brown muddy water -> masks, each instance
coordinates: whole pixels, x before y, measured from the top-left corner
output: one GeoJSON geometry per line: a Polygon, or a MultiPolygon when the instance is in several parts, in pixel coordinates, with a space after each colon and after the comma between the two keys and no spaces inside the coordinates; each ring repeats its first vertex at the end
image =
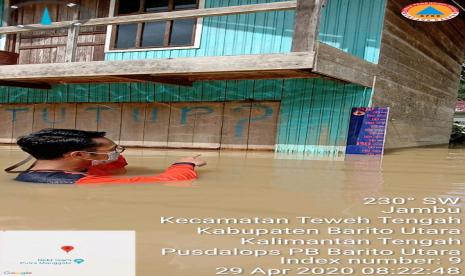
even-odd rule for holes
{"type": "MultiPolygon", "coordinates": [[[[360,216],[374,218],[388,207],[380,205],[362,205],[364,197],[389,197],[416,198],[405,206],[412,207],[426,207],[420,203],[423,197],[462,197],[461,208],[465,194],[465,149],[423,148],[388,152],[384,157],[382,164],[373,160],[301,160],[279,159],[272,152],[201,152],[208,162],[208,166],[198,169],[200,178],[192,183],[182,183],[167,185],[154,184],[81,186],[24,184],[11,180],[15,175],[0,173],[0,230],[135,230],[137,234],[137,276],[160,275],[189,275],[198,276],[215,275],[215,268],[222,266],[241,266],[250,276],[250,270],[258,266],[269,267],[288,267],[279,263],[279,257],[271,256],[256,258],[244,256],[161,256],[160,248],[195,249],[226,248],[271,249],[286,249],[293,246],[283,245],[241,245],[239,241],[240,235],[197,235],[196,230],[199,225],[189,224],[160,224],[160,217],[207,218],[230,218],[253,217],[286,218],[292,219],[290,225],[213,225],[217,227],[264,228],[303,227],[293,218],[303,216],[323,218],[360,216]]],[[[199,152],[189,151],[145,150],[135,149],[124,152],[129,163],[128,172],[131,176],[161,171],[177,158],[199,152]]],[[[0,167],[5,167],[22,159],[25,155],[14,148],[4,147],[0,149],[0,167]]],[[[366,238],[375,239],[377,235],[346,234],[338,236],[345,238],[366,238]]],[[[410,215],[400,214],[399,217],[440,217],[445,215],[410,215]]],[[[395,248],[399,245],[382,246],[374,242],[370,247],[384,249],[395,248]]],[[[347,249],[362,249],[368,247],[363,245],[343,245],[347,249]]],[[[445,260],[431,266],[452,266],[445,260]]],[[[369,227],[386,227],[376,220],[369,227]]],[[[369,225],[348,225],[347,228],[365,228],[369,225]]],[[[322,231],[318,238],[330,238],[328,233],[322,231]]],[[[308,225],[304,228],[320,228],[326,225],[308,225]]],[[[423,234],[412,234],[409,238],[423,238],[423,234]]],[[[452,216],[464,219],[463,212],[452,216]]],[[[296,236],[277,236],[283,238],[303,238],[296,236]]],[[[309,246],[326,249],[329,245],[309,246]]],[[[458,248],[453,245],[438,248],[458,248]]],[[[390,237],[401,237],[397,232],[390,237]]],[[[463,230],[463,225],[457,226],[463,230]]]]}

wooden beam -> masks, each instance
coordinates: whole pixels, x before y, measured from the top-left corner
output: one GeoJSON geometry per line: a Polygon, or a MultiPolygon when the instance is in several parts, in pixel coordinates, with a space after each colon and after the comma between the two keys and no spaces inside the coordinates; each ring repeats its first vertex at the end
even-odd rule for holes
{"type": "MultiPolygon", "coordinates": [[[[296,69],[298,70],[289,69],[285,70],[272,70],[248,72],[226,72],[175,74],[166,74],[153,76],[147,75],[114,76],[110,75],[106,76],[85,76],[46,78],[38,79],[22,79],[20,83],[32,83],[45,82],[50,85],[63,84],[96,83],[111,83],[134,82],[155,82],[176,85],[190,86],[197,81],[220,80],[233,80],[278,79],[301,78],[330,78],[328,77],[313,73],[310,69],[296,69]]],[[[18,81],[13,84],[19,83],[18,81]]]]}
{"type": "Polygon", "coordinates": [[[193,81],[190,81],[187,77],[167,76],[163,76],[141,75],[127,75],[125,76],[118,76],[118,78],[123,78],[128,80],[129,81],[134,81],[153,82],[179,86],[192,87],[193,85],[193,81]]]}
{"type": "Polygon", "coordinates": [[[194,83],[194,81],[192,81],[188,78],[184,77],[172,77],[156,76],[152,76],[154,75],[150,76],[150,81],[160,83],[166,84],[173,85],[188,87],[192,87],[194,83]]]}
{"type": "Polygon", "coordinates": [[[314,52],[306,53],[271,54],[257,55],[225,56],[205,57],[193,57],[166,59],[129,60],[119,61],[102,61],[63,63],[41,64],[33,64],[11,65],[0,66],[0,80],[12,80],[19,81],[22,79],[36,79],[78,77],[120,76],[135,75],[153,75],[176,74],[232,72],[250,72],[272,70],[283,70],[312,69],[314,57],[314,52]]]}
{"type": "Polygon", "coordinates": [[[292,51],[295,52],[316,51],[316,47],[318,38],[320,21],[322,4],[323,4],[322,0],[298,0],[296,9],[295,22],[292,47],[292,51]]]}
{"type": "Polygon", "coordinates": [[[284,2],[278,2],[261,4],[245,5],[204,9],[200,9],[177,11],[156,13],[152,13],[132,15],[101,18],[95,18],[84,20],[76,20],[70,21],[54,22],[50,25],[35,24],[25,25],[24,27],[10,26],[0,28],[0,34],[10,34],[30,32],[40,30],[44,30],[62,28],[66,28],[73,24],[78,24],[82,27],[89,26],[101,26],[121,24],[128,24],[148,22],[163,21],[179,19],[185,19],[203,17],[220,16],[249,13],[286,10],[295,9],[297,4],[296,1],[286,1],[284,2]]]}
{"type": "Polygon", "coordinates": [[[269,71],[243,72],[214,73],[202,74],[190,74],[189,79],[193,81],[221,80],[251,80],[262,79],[260,80],[269,79],[278,79],[301,78],[317,78],[320,76],[312,73],[310,69],[307,70],[301,69],[299,70],[287,70],[275,71],[271,70],[269,71]]]}
{"type": "Polygon", "coordinates": [[[315,63],[312,72],[352,83],[358,84],[367,87],[372,87],[374,78],[378,73],[379,70],[377,64],[369,62],[345,52],[341,50],[323,43],[319,43],[318,48],[318,53],[315,58],[315,63]]]}
{"type": "Polygon", "coordinates": [[[51,89],[51,85],[47,83],[43,82],[26,82],[8,81],[0,81],[0,86],[20,87],[25,88],[45,89],[51,89]]]}
{"type": "MultiPolygon", "coordinates": [[[[340,79],[339,79],[332,77],[324,75],[318,74],[314,72],[310,69],[304,69],[302,70],[298,70],[303,73],[306,72],[307,74],[311,73],[311,75],[315,76],[312,78],[316,78],[330,80],[334,82],[336,82],[342,84],[347,84],[350,82],[340,79]]],[[[307,76],[306,78],[308,78],[307,76]]]]}
{"type": "Polygon", "coordinates": [[[321,76],[361,85],[367,87],[372,87],[374,78],[378,73],[378,66],[374,64],[323,43],[318,43],[319,53],[295,52],[283,54],[203,57],[194,57],[167,59],[158,59],[115,61],[76,62],[71,63],[7,65],[0,66],[0,79],[5,85],[38,88],[49,88],[51,84],[55,83],[149,81],[170,84],[191,86],[193,81],[216,79],[252,79],[313,77],[317,74],[321,76]]]}

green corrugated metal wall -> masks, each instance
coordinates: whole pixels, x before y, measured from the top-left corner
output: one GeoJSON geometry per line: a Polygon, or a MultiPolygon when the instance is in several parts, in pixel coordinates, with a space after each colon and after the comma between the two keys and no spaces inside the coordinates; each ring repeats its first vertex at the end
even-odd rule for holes
{"type": "Polygon", "coordinates": [[[378,63],[381,40],[386,4],[386,0],[328,0],[327,5],[322,14],[320,26],[319,40],[334,47],[338,48],[371,62],[378,63]]]}
{"type": "MultiPolygon", "coordinates": [[[[204,18],[200,49],[191,49],[126,52],[114,52],[106,54],[106,60],[121,60],[202,56],[216,56],[291,52],[295,11],[264,12],[260,13],[204,18]]],[[[374,63],[378,61],[381,36],[386,0],[328,0],[328,4],[323,10],[320,31],[320,41],[341,49],[374,63]]],[[[286,1],[286,0],[206,0],[205,8],[286,1]]]]}
{"type": "Polygon", "coordinates": [[[0,0],[0,25],[1,27],[2,23],[3,20],[1,20],[3,17],[3,13],[4,9],[3,0],[0,0]]]}
{"type": "Polygon", "coordinates": [[[279,128],[276,151],[292,153],[300,152],[314,154],[339,154],[344,152],[347,135],[350,113],[352,107],[358,107],[369,106],[372,95],[372,90],[351,84],[343,85],[330,81],[318,79],[294,82],[285,82],[281,104],[279,128]]]}
{"type": "MultiPolygon", "coordinates": [[[[4,8],[5,10],[4,4],[4,0],[0,0],[0,26],[4,25],[3,24],[4,18],[4,8]]],[[[3,47],[5,43],[6,37],[7,36],[5,36],[0,35],[0,50],[1,50],[5,49],[3,47]]]]}
{"type": "Polygon", "coordinates": [[[351,84],[343,84],[321,79],[277,79],[269,80],[219,81],[197,82],[191,88],[149,83],[137,84],[104,84],[57,86],[52,90],[39,90],[12,88],[0,90],[0,103],[53,103],[98,102],[153,102],[208,101],[260,100],[281,100],[281,105],[277,141],[277,152],[336,153],[342,151],[345,143],[351,107],[368,106],[371,98],[371,89],[351,84]]]}

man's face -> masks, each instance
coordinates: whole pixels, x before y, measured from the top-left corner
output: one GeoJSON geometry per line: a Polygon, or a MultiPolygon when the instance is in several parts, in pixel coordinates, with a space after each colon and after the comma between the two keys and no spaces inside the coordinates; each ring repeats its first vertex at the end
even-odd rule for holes
{"type": "Polygon", "coordinates": [[[117,147],[117,146],[118,145],[108,138],[103,137],[101,138],[94,138],[93,141],[98,145],[94,151],[93,152],[97,153],[97,154],[93,154],[93,158],[91,159],[98,160],[107,160],[108,156],[107,157],[107,153],[114,151],[117,147]],[[103,153],[101,154],[98,153],[103,153]]]}
{"type": "Polygon", "coordinates": [[[117,148],[117,144],[115,143],[111,140],[107,138],[101,137],[103,138],[94,138],[93,140],[97,146],[94,149],[90,150],[75,151],[70,153],[70,157],[77,158],[81,160],[91,161],[94,160],[105,160],[109,159],[107,154],[113,151],[117,148]]]}

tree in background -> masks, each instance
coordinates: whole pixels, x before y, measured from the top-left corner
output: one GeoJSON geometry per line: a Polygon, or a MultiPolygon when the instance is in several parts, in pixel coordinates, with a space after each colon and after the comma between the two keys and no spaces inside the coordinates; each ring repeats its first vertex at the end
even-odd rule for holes
{"type": "MultiPolygon", "coordinates": [[[[465,127],[461,122],[457,121],[454,121],[452,131],[449,143],[451,147],[460,146],[458,147],[463,147],[465,144],[465,127]]],[[[460,78],[460,82],[458,94],[458,100],[465,100],[465,62],[462,66],[462,70],[460,78]]]]}
{"type": "Polygon", "coordinates": [[[462,66],[462,71],[460,79],[460,83],[458,95],[458,99],[463,100],[465,100],[465,62],[462,66]]]}

